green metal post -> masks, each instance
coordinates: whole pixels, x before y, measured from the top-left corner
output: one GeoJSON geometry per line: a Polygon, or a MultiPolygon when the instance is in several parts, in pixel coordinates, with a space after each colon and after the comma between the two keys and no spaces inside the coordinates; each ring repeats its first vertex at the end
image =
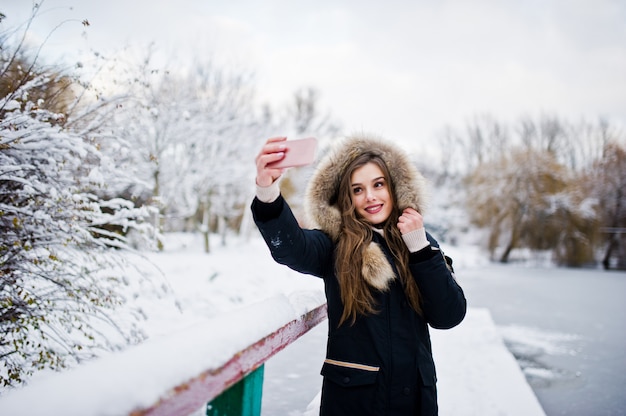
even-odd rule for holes
{"type": "Polygon", "coordinates": [[[222,393],[207,405],[206,416],[261,416],[261,411],[262,395],[264,371],[264,364],[222,393]]]}

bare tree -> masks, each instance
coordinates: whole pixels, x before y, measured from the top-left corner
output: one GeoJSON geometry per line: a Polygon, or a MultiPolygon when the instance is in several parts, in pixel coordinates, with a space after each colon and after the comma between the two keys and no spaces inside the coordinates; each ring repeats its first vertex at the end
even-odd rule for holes
{"type": "Polygon", "coordinates": [[[589,182],[592,194],[598,198],[603,231],[605,236],[606,246],[602,261],[603,266],[608,270],[611,266],[611,258],[616,256],[618,268],[626,268],[626,146],[617,142],[609,142],[605,147],[603,156],[595,164],[589,182]]]}
{"type": "Polygon", "coordinates": [[[339,131],[339,124],[333,119],[329,112],[321,113],[319,102],[320,98],[320,92],[316,89],[312,87],[303,87],[294,92],[292,105],[287,109],[288,117],[286,121],[287,127],[293,122],[293,129],[295,134],[299,135],[312,134],[321,137],[333,136],[339,131]]]}
{"type": "Polygon", "coordinates": [[[510,135],[506,126],[487,114],[482,116],[476,116],[467,126],[467,139],[464,141],[469,171],[484,163],[491,162],[499,159],[507,151],[511,144],[510,135]]]}

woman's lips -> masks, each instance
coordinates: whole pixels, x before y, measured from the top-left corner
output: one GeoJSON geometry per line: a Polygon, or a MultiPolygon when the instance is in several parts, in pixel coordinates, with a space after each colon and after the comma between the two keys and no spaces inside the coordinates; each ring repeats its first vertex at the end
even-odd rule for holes
{"type": "Polygon", "coordinates": [[[384,205],[381,204],[377,205],[371,206],[364,208],[366,209],[364,210],[370,214],[375,214],[381,211],[383,206],[384,205]]]}

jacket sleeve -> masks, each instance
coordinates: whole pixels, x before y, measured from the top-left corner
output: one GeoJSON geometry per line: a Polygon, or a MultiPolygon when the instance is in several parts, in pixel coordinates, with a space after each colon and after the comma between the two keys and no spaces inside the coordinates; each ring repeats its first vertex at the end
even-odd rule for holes
{"type": "Polygon", "coordinates": [[[333,244],[329,237],[320,230],[314,230],[302,229],[295,218],[289,206],[281,195],[277,200],[271,203],[264,203],[255,198],[251,207],[254,220],[275,261],[301,273],[310,274],[321,278],[329,272],[328,268],[332,267],[333,244]]]}
{"type": "Polygon", "coordinates": [[[451,265],[451,260],[445,257],[438,244],[431,235],[427,234],[431,245],[416,253],[412,253],[410,257],[410,269],[419,287],[422,300],[422,307],[425,320],[432,327],[438,329],[449,329],[459,324],[465,318],[467,303],[462,289],[456,282],[451,265]]]}

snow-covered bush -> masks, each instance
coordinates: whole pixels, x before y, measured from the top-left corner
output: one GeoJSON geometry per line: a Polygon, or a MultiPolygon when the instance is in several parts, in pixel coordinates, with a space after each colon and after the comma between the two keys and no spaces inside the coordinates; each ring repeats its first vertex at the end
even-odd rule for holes
{"type": "Polygon", "coordinates": [[[71,96],[68,77],[61,83],[58,76],[18,58],[18,52],[1,44],[0,74],[3,80],[0,95],[0,334],[0,386],[15,386],[25,382],[36,370],[61,368],[98,354],[139,340],[143,337],[136,324],[140,312],[127,303],[125,287],[142,280],[141,275],[128,260],[129,252],[124,235],[128,229],[151,232],[150,224],[142,222],[149,213],[147,208],[136,208],[132,202],[123,198],[102,198],[108,179],[115,175],[115,165],[103,158],[94,128],[84,129],[87,119],[95,120],[93,110],[84,111],[83,123],[68,123],[67,101],[57,101],[53,106],[42,97],[71,96]]]}

